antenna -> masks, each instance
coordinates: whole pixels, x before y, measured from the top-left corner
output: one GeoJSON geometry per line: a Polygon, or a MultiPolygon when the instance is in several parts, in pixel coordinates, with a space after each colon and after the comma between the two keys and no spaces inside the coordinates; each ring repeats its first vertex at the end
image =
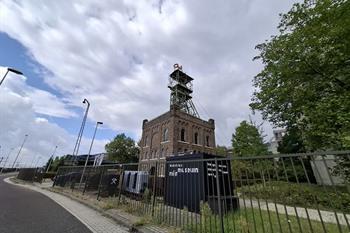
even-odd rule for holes
{"type": "Polygon", "coordinates": [[[175,107],[191,115],[199,118],[199,115],[192,101],[193,86],[192,82],[193,80],[194,79],[182,71],[182,66],[176,63],[173,67],[174,67],[174,71],[170,74],[168,87],[171,91],[170,98],[170,108],[175,107]]]}

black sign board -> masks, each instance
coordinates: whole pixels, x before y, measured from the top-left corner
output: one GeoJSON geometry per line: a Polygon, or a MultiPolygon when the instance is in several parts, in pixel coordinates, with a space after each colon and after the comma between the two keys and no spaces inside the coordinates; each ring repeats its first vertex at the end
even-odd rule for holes
{"type": "Polygon", "coordinates": [[[236,199],[233,196],[233,185],[231,173],[230,160],[216,160],[217,156],[205,154],[190,154],[188,155],[172,157],[167,158],[166,169],[166,184],[165,203],[168,205],[183,209],[186,208],[192,212],[200,212],[200,201],[207,202],[213,211],[214,212],[218,212],[219,202],[223,211],[227,211],[237,206],[236,199]],[[231,205],[226,201],[230,199],[231,205]],[[236,204],[232,204],[234,201],[236,204]]]}

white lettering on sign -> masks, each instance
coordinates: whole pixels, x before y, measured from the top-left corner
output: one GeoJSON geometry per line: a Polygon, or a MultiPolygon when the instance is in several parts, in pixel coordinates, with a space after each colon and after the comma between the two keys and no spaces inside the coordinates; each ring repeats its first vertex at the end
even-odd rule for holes
{"type": "Polygon", "coordinates": [[[177,167],[177,169],[170,171],[168,172],[169,176],[178,176],[178,174],[195,174],[199,173],[199,168],[195,167],[196,168],[187,168],[177,167]]]}
{"type": "Polygon", "coordinates": [[[111,183],[109,184],[113,185],[117,184],[117,178],[112,178],[111,183]]]}
{"type": "Polygon", "coordinates": [[[185,173],[199,173],[199,169],[197,168],[185,168],[185,173]]]}

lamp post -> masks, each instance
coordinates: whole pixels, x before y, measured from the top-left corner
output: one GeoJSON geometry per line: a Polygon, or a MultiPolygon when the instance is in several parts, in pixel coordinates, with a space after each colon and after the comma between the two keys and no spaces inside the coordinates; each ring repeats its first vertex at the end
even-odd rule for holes
{"type": "Polygon", "coordinates": [[[85,104],[86,102],[87,106],[83,119],[80,130],[78,136],[73,152],[72,157],[73,155],[74,161],[75,163],[76,159],[76,158],[78,154],[81,141],[81,140],[83,133],[87,117],[90,105],[89,101],[86,99],[84,99],[82,103],[85,104]]]}
{"type": "Polygon", "coordinates": [[[58,146],[56,145],[51,157],[50,158],[49,163],[46,170],[46,174],[48,172],[51,164],[53,160],[53,158],[58,146]]]}
{"type": "Polygon", "coordinates": [[[3,170],[5,167],[10,155],[14,148],[11,148],[6,158],[3,166],[0,172],[1,173],[3,173],[3,170]]]}
{"type": "Polygon", "coordinates": [[[86,158],[84,168],[80,179],[79,186],[80,188],[83,178],[86,168],[89,158],[89,157],[91,153],[92,148],[96,133],[98,126],[98,125],[102,125],[104,123],[102,122],[97,122],[96,125],[93,137],[91,143],[88,154],[86,158]]]}
{"type": "Polygon", "coordinates": [[[5,78],[9,72],[12,72],[19,75],[23,75],[24,74],[20,71],[13,68],[10,68],[8,67],[6,72],[4,76],[3,77],[0,82],[0,87],[3,82],[5,78]]]}
{"type": "Polygon", "coordinates": [[[12,168],[14,168],[16,162],[19,156],[25,142],[28,136],[28,134],[25,135],[25,136],[22,144],[14,161],[12,165],[12,168]]]}
{"type": "Polygon", "coordinates": [[[41,159],[40,155],[35,165],[35,167],[36,169],[39,162],[41,159]]]}

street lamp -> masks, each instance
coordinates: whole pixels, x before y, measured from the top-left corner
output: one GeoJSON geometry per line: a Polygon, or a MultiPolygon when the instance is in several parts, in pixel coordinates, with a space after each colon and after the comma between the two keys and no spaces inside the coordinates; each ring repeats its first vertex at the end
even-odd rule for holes
{"type": "Polygon", "coordinates": [[[86,158],[85,164],[84,167],[80,180],[79,186],[80,188],[83,178],[86,168],[89,158],[89,157],[91,153],[92,148],[96,133],[98,126],[98,125],[102,125],[104,123],[102,122],[97,122],[96,125],[93,137],[91,143],[88,154],[86,158]]]}
{"type": "Polygon", "coordinates": [[[87,104],[87,106],[83,119],[80,130],[78,136],[73,152],[72,156],[74,157],[74,163],[78,154],[81,141],[85,125],[89,109],[90,105],[89,101],[86,99],[84,99],[82,103],[85,104],[87,104]]]}
{"type": "Polygon", "coordinates": [[[13,163],[12,168],[14,168],[16,162],[19,156],[25,142],[28,136],[28,134],[26,134],[22,144],[15,159],[13,163]]]}
{"type": "Polygon", "coordinates": [[[48,167],[47,165],[46,174],[48,172],[51,164],[53,160],[53,158],[58,146],[56,145],[51,157],[50,156],[48,167]]]}
{"type": "Polygon", "coordinates": [[[20,71],[13,68],[10,68],[8,67],[6,72],[4,76],[3,77],[0,82],[0,87],[3,82],[5,78],[9,72],[12,72],[19,75],[23,75],[24,74],[20,71]]]}
{"type": "Polygon", "coordinates": [[[3,173],[3,170],[5,167],[10,155],[14,148],[11,148],[6,158],[3,166],[0,172],[1,173],[3,173]]]}
{"type": "Polygon", "coordinates": [[[36,169],[39,162],[41,159],[41,157],[39,157],[35,165],[35,167],[36,169]]]}

